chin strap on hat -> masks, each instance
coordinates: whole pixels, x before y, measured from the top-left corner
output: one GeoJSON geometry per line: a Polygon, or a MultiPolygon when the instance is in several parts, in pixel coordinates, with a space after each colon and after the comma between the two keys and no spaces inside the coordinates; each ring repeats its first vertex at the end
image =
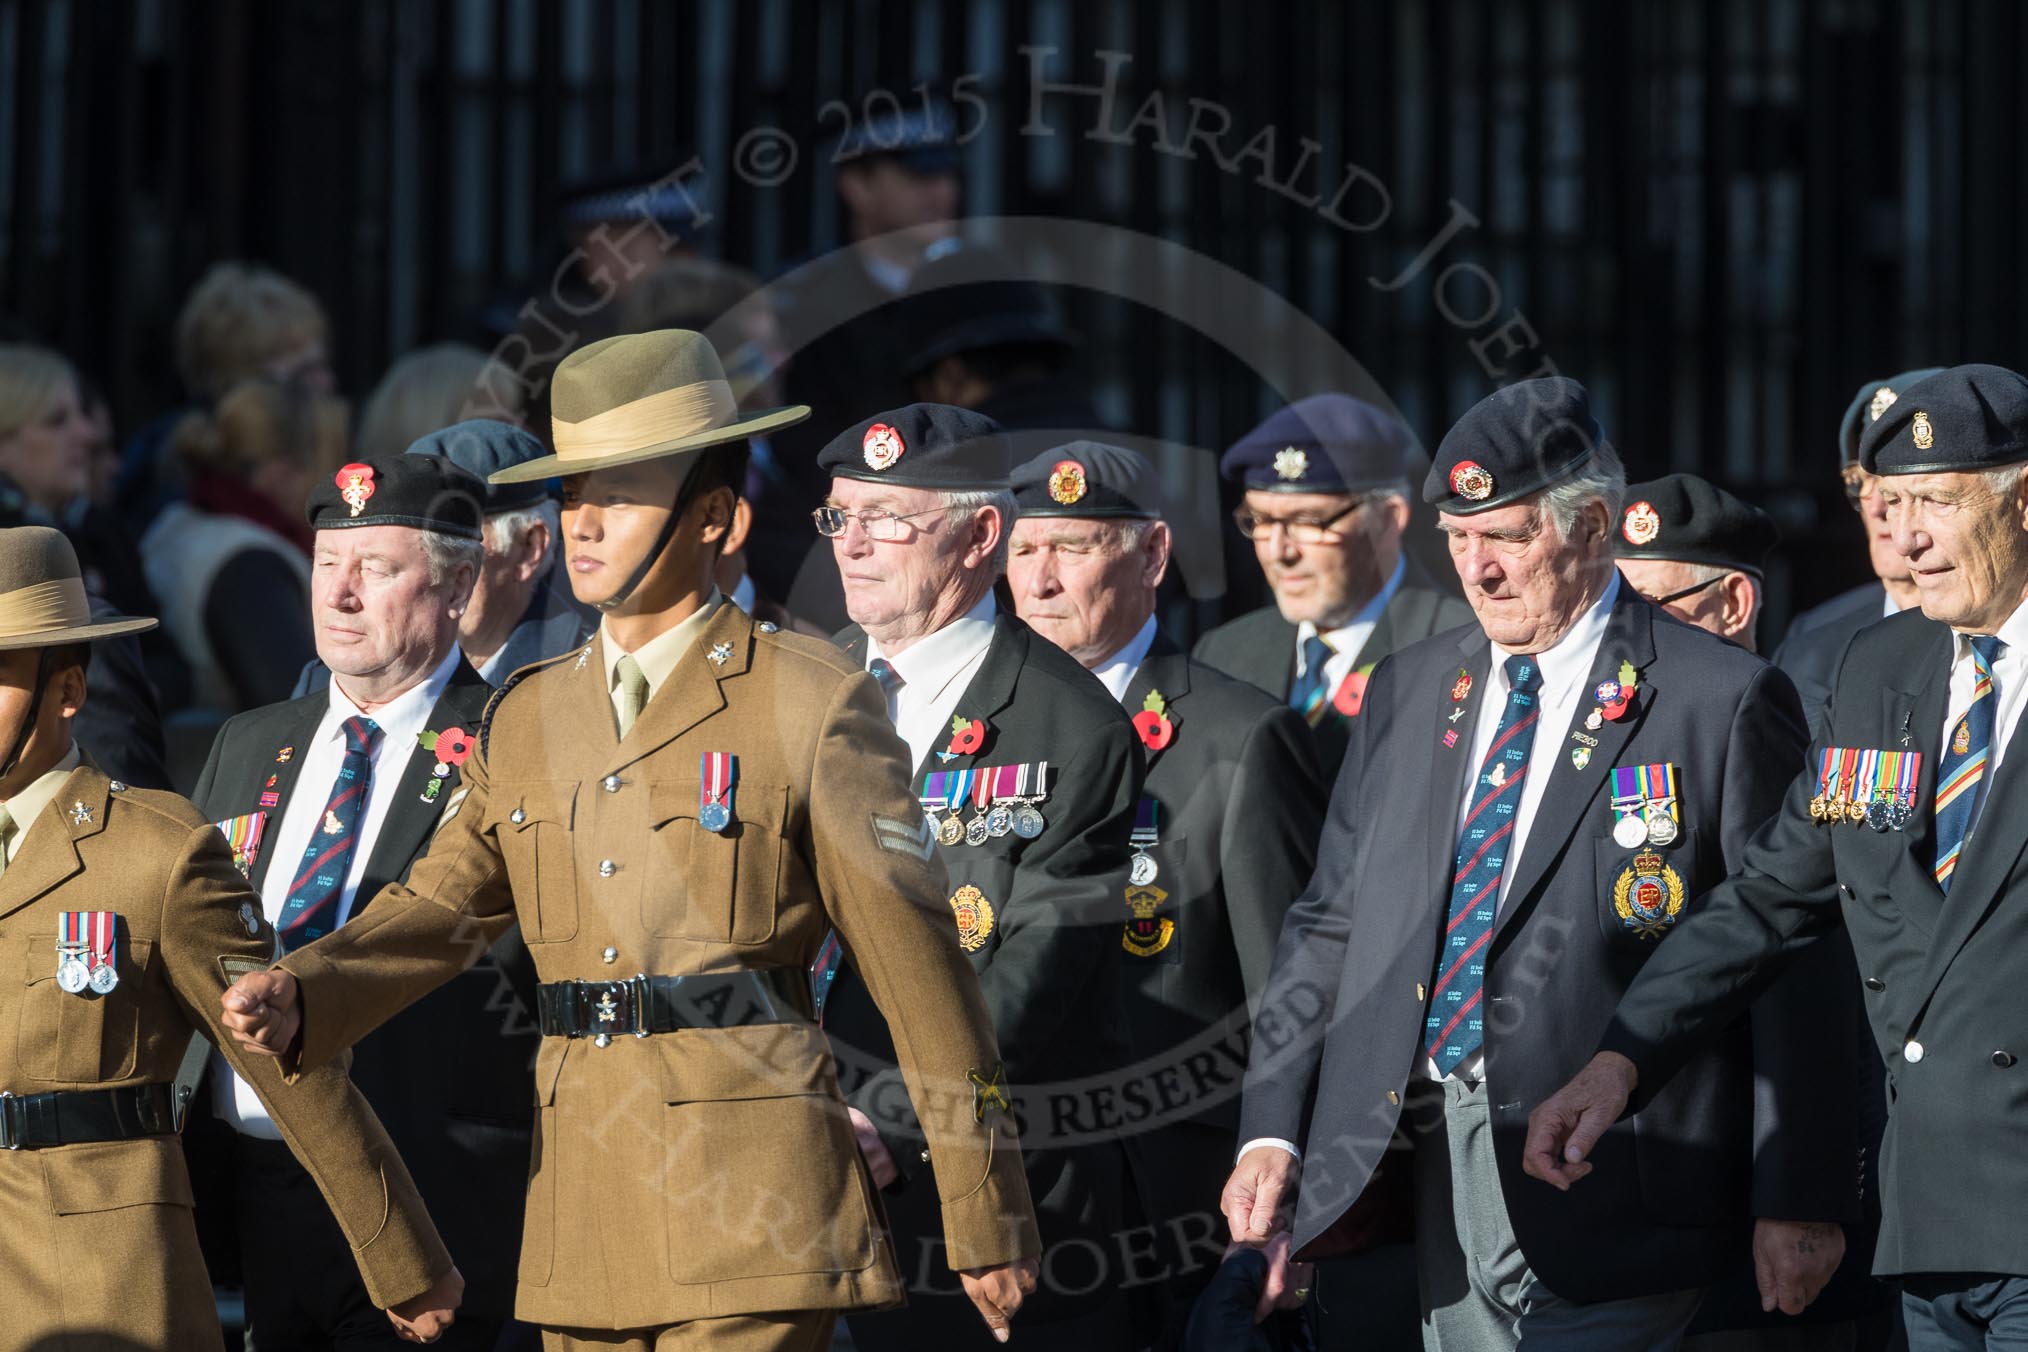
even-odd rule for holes
{"type": "Polygon", "coordinates": [[[705,460],[701,457],[692,464],[683,482],[669,516],[654,543],[621,588],[604,601],[593,603],[593,609],[608,613],[624,605],[640,587],[649,572],[671,542],[682,517],[693,499],[695,486],[705,460]]]}
{"type": "Polygon", "coordinates": [[[18,766],[28,739],[39,720],[40,710],[53,669],[52,648],[46,647],[39,650],[34,691],[26,717],[14,741],[4,762],[0,764],[0,781],[12,774],[18,766]]]}

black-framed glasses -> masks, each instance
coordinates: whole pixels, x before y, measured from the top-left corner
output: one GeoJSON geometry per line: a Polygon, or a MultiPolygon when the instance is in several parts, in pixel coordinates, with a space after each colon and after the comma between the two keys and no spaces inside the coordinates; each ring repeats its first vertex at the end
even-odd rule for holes
{"type": "Polygon", "coordinates": [[[852,520],[856,520],[869,539],[886,543],[903,537],[902,523],[913,519],[946,511],[946,507],[940,506],[909,514],[897,514],[881,509],[869,509],[853,512],[830,506],[822,506],[813,511],[812,518],[819,533],[829,539],[843,536],[852,520]]]}
{"type": "Polygon", "coordinates": [[[1722,573],[1695,584],[1661,596],[1649,598],[1654,604],[1663,605],[1691,596],[1712,586],[1723,580],[1726,575],[1722,573]]]}
{"type": "Polygon", "coordinates": [[[1860,510],[1864,499],[1873,487],[1874,477],[1857,465],[1850,465],[1841,470],[1841,481],[1845,497],[1849,505],[1855,510],[1860,510]]]}
{"type": "Polygon", "coordinates": [[[1262,515],[1243,505],[1233,512],[1233,519],[1241,534],[1256,542],[1268,540],[1278,526],[1288,531],[1291,540],[1299,544],[1315,544],[1333,542],[1342,537],[1337,525],[1372,500],[1372,494],[1352,499],[1345,507],[1327,517],[1275,517],[1262,515]]]}

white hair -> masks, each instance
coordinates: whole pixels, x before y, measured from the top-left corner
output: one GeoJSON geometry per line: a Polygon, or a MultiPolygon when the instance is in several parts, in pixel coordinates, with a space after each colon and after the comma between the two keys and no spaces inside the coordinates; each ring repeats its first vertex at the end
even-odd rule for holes
{"type": "Polygon", "coordinates": [[[540,564],[546,566],[560,538],[560,506],[552,499],[547,498],[529,507],[501,512],[486,518],[483,527],[483,542],[485,553],[491,556],[503,556],[515,550],[526,531],[539,522],[547,527],[549,548],[540,564]]]}
{"type": "Polygon", "coordinates": [[[440,586],[453,575],[460,566],[470,566],[475,576],[483,560],[485,547],[481,540],[450,535],[436,530],[422,530],[420,533],[431,587],[440,586]]]}
{"type": "Polygon", "coordinates": [[[1568,539],[1585,508],[1595,500],[1604,504],[1608,521],[1619,520],[1627,486],[1625,469],[1618,455],[1608,443],[1600,442],[1582,471],[1541,491],[1538,501],[1541,515],[1553,524],[1560,538],[1568,539]]]}
{"type": "Polygon", "coordinates": [[[992,574],[996,577],[1005,572],[1011,531],[1016,512],[1016,502],[1011,489],[946,491],[941,498],[949,520],[968,519],[981,508],[992,507],[998,511],[1000,520],[1000,535],[993,558],[989,561],[992,574]]]}
{"type": "Polygon", "coordinates": [[[1997,497],[2004,497],[2013,493],[2022,479],[2024,472],[2028,472],[2028,462],[2022,462],[1982,471],[1981,475],[1990,491],[1997,497]]]}

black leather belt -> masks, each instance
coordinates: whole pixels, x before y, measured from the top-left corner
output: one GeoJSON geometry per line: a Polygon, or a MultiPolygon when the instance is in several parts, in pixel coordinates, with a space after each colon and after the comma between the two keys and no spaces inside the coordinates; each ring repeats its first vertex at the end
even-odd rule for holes
{"type": "Polygon", "coordinates": [[[0,1150],[44,1149],[64,1145],[176,1134],[179,1124],[173,1109],[172,1087],[158,1083],[90,1091],[59,1091],[20,1096],[0,1091],[0,1150]]]}
{"type": "Polygon", "coordinates": [[[692,1028],[720,1028],[813,1020],[812,1001],[807,976],[798,968],[785,967],[764,970],[680,976],[642,976],[610,982],[570,981],[545,984],[537,989],[542,1034],[572,1038],[593,1037],[601,1047],[620,1034],[640,1037],[692,1028]]]}

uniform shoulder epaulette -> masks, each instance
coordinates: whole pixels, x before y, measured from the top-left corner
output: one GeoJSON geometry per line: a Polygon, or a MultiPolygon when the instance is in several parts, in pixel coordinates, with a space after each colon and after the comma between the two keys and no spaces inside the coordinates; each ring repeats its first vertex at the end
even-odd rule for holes
{"type": "Polygon", "coordinates": [[[533,662],[516,669],[490,696],[481,718],[478,733],[479,750],[482,757],[488,756],[490,728],[495,714],[504,698],[519,684],[535,674],[569,660],[581,666],[588,660],[596,638],[595,634],[583,643],[554,656],[533,662]]]}

